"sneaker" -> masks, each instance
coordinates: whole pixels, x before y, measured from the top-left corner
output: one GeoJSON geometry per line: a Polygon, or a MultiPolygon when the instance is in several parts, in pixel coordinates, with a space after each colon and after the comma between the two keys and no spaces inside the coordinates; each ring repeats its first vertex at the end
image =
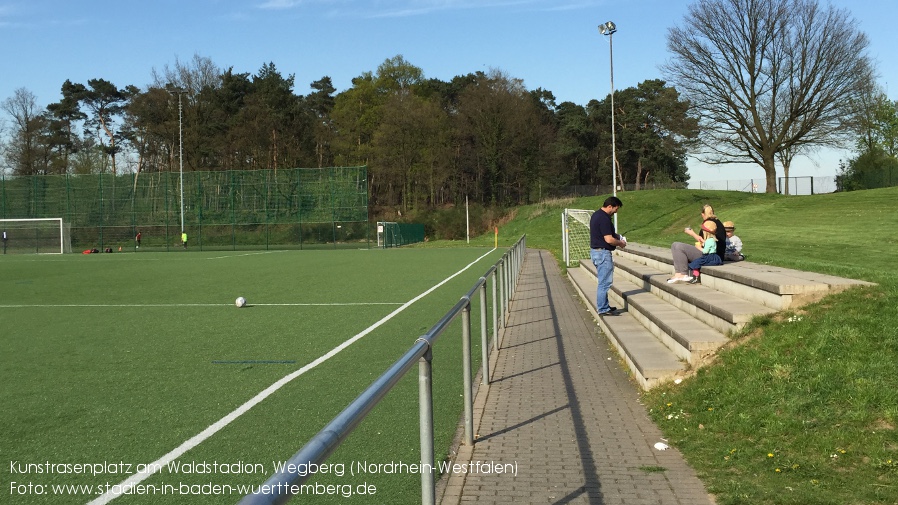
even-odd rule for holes
{"type": "Polygon", "coordinates": [[[611,310],[604,312],[598,313],[599,316],[616,316],[620,314],[617,310],[616,308],[612,307],[611,310]]]}
{"type": "Polygon", "coordinates": [[[690,279],[689,283],[692,284],[701,284],[700,277],[694,277],[690,279]]]}
{"type": "Polygon", "coordinates": [[[690,276],[686,276],[684,277],[674,277],[667,280],[667,282],[673,284],[673,283],[684,282],[691,282],[694,278],[690,276]]]}

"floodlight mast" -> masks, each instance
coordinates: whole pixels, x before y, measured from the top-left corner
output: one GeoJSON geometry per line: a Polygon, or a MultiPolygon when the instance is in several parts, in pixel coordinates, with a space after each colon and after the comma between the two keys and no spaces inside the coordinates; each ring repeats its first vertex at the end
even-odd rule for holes
{"type": "MultiPolygon", "coordinates": [[[[616,197],[617,191],[617,171],[616,148],[614,97],[613,58],[613,34],[617,31],[615,23],[609,21],[598,26],[600,34],[609,36],[610,68],[611,96],[611,121],[612,143],[612,194],[616,197]]],[[[615,228],[617,231],[617,215],[615,212],[614,217],[615,228]]]]}
{"type": "Polygon", "coordinates": [[[183,172],[183,139],[182,116],[182,102],[181,98],[183,94],[187,93],[186,89],[178,87],[179,88],[169,88],[169,92],[178,95],[179,130],[179,154],[180,208],[180,218],[181,230],[182,236],[185,231],[184,208],[184,195],[183,172]]]}

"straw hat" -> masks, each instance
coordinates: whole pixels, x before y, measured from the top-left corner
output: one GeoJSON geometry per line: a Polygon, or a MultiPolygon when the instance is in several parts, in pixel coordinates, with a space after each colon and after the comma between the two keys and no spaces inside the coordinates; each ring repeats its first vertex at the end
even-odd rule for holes
{"type": "Polygon", "coordinates": [[[731,221],[725,221],[723,224],[725,230],[730,231],[734,230],[735,228],[734,223],[731,221]]]}

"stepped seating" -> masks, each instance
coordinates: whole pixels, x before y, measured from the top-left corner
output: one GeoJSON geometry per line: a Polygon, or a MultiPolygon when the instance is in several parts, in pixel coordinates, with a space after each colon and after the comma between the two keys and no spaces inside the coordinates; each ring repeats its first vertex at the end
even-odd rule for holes
{"type": "Polygon", "coordinates": [[[728,337],[745,326],[754,317],[800,306],[841,290],[871,283],[743,261],[702,269],[702,283],[693,285],[685,283],[668,284],[667,280],[673,273],[673,263],[670,249],[634,244],[630,244],[626,249],[615,251],[614,283],[609,293],[610,303],[623,311],[619,316],[599,317],[596,312],[596,272],[591,260],[581,260],[579,267],[568,268],[569,278],[609,339],[627,363],[636,380],[645,389],[686,374],[692,367],[696,367],[728,341],[728,337]]]}

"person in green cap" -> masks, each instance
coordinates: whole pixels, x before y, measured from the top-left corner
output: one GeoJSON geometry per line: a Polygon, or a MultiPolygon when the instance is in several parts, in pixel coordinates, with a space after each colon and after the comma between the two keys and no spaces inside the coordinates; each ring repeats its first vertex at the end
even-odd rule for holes
{"type": "Polygon", "coordinates": [[[181,237],[183,248],[186,249],[187,247],[187,241],[188,239],[186,231],[184,232],[182,232],[181,237]]]}

